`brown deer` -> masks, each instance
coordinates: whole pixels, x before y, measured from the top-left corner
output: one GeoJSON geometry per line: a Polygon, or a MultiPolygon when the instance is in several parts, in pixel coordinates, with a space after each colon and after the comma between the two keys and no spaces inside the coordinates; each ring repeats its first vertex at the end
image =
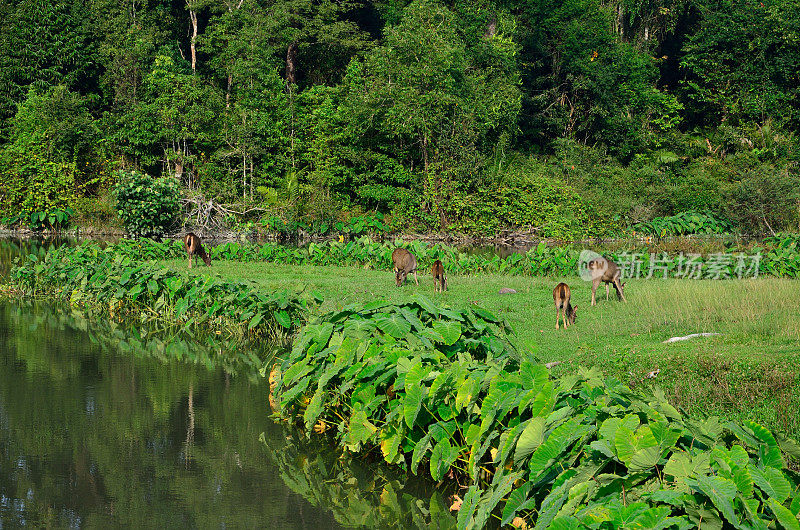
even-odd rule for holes
{"type": "Polygon", "coordinates": [[[444,271],[443,265],[441,261],[437,259],[433,264],[431,269],[431,273],[433,277],[434,281],[434,292],[442,292],[447,290],[447,282],[444,271]]]}
{"type": "Polygon", "coordinates": [[[402,248],[396,248],[392,254],[393,269],[395,274],[396,284],[399,288],[403,284],[408,274],[414,274],[416,284],[418,285],[417,272],[417,260],[410,252],[402,248]]]}
{"type": "Polygon", "coordinates": [[[189,268],[192,268],[193,262],[198,255],[204,262],[208,266],[210,266],[211,260],[204,248],[199,237],[191,232],[185,235],[183,239],[184,246],[189,258],[189,268]]]}
{"type": "Polygon", "coordinates": [[[556,329],[559,329],[559,319],[563,313],[564,329],[575,323],[576,313],[577,306],[572,306],[570,302],[571,296],[571,291],[568,285],[562,282],[557,285],[553,291],[553,297],[557,312],[556,329]]]}
{"type": "Polygon", "coordinates": [[[624,282],[620,283],[621,273],[619,268],[613,261],[603,258],[599,258],[589,262],[588,267],[591,272],[592,282],[592,287],[591,306],[596,305],[595,294],[597,289],[602,281],[606,284],[607,301],[609,298],[609,284],[613,285],[617,293],[618,297],[621,301],[626,301],[624,294],[624,282]]]}

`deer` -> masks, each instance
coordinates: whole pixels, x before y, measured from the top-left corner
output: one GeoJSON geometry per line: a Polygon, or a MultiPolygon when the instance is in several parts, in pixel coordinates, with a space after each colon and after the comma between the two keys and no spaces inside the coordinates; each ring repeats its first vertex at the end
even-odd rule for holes
{"type": "Polygon", "coordinates": [[[595,292],[602,281],[606,284],[606,300],[609,300],[609,284],[613,285],[620,300],[625,302],[624,291],[625,282],[620,283],[621,273],[619,268],[613,261],[602,258],[592,260],[588,264],[588,268],[591,272],[592,280],[592,287],[591,306],[596,305],[595,292]]]}
{"type": "Polygon", "coordinates": [[[434,292],[442,292],[447,290],[447,282],[444,271],[443,265],[441,261],[437,259],[433,264],[431,269],[431,273],[433,277],[434,283],[434,292]]]}
{"type": "Polygon", "coordinates": [[[571,291],[568,285],[564,282],[557,284],[553,291],[553,298],[557,312],[556,329],[559,329],[560,318],[563,313],[564,329],[575,323],[577,306],[572,306],[570,302],[571,296],[571,291]]]}
{"type": "Polygon", "coordinates": [[[395,274],[396,284],[399,288],[403,284],[408,274],[413,273],[417,285],[419,285],[417,277],[417,259],[408,250],[401,248],[396,248],[392,254],[393,269],[395,274]]]}
{"type": "Polygon", "coordinates": [[[184,246],[189,258],[189,268],[192,268],[193,262],[198,255],[204,262],[208,266],[210,266],[211,260],[204,248],[199,237],[192,232],[185,234],[183,240],[184,246]]]}

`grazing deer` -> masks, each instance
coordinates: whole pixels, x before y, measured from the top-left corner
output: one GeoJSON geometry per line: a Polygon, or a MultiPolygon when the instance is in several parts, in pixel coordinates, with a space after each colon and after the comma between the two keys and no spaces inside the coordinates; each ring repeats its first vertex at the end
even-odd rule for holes
{"type": "Polygon", "coordinates": [[[568,285],[562,282],[557,285],[553,291],[553,297],[557,312],[556,329],[559,329],[559,319],[563,313],[564,329],[575,323],[576,313],[577,306],[572,306],[570,302],[571,296],[571,291],[568,285]]]}
{"type": "Polygon", "coordinates": [[[434,292],[442,292],[447,290],[447,282],[444,271],[443,265],[441,261],[437,259],[432,266],[431,273],[433,277],[434,281],[434,292]]]}
{"type": "Polygon", "coordinates": [[[204,248],[199,237],[191,232],[185,235],[183,239],[184,246],[189,258],[189,268],[192,268],[193,260],[198,256],[204,261],[207,266],[210,266],[211,260],[204,248]]]}
{"type": "Polygon", "coordinates": [[[417,260],[410,252],[402,248],[396,248],[391,255],[396,280],[396,284],[399,288],[403,284],[408,274],[414,274],[416,284],[418,285],[417,272],[417,260]]]}
{"type": "Polygon", "coordinates": [[[620,283],[621,272],[618,266],[612,261],[601,258],[589,261],[588,267],[591,272],[592,280],[592,287],[591,306],[596,305],[595,294],[597,289],[602,281],[606,284],[607,301],[609,298],[609,284],[613,285],[620,300],[626,301],[623,290],[626,283],[620,283]]]}

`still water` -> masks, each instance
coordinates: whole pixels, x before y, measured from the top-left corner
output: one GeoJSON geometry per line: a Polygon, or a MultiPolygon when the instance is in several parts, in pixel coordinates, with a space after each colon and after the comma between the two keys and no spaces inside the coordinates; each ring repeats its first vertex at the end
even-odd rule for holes
{"type": "MultiPolygon", "coordinates": [[[[375,462],[346,458],[330,443],[309,441],[290,426],[270,420],[266,381],[251,369],[214,361],[224,357],[226,345],[146,332],[121,323],[99,322],[62,305],[0,300],[0,528],[31,527],[263,528],[409,527],[430,525],[432,512],[439,514],[444,527],[451,523],[444,500],[426,484],[414,486],[375,462]]],[[[0,275],[14,254],[44,251],[35,243],[0,241],[0,275]]]]}

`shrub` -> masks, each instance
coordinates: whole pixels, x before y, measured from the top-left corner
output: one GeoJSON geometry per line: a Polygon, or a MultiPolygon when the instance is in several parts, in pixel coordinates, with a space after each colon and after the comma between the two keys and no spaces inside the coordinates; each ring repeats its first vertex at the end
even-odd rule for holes
{"type": "Polygon", "coordinates": [[[796,457],[800,450],[793,441],[778,438],[756,422],[721,424],[717,418],[689,418],[669,404],[661,391],[652,395],[639,393],[591,368],[553,379],[546,368],[524,359],[520,364],[502,320],[478,307],[461,310],[439,307],[420,295],[400,306],[378,301],[361,306],[355,304],[324,316],[303,328],[291,350],[273,371],[270,401],[281,417],[303,424],[308,435],[327,432],[347,453],[382,456],[386,463],[439,482],[468,486],[457,516],[457,528],[480,528],[492,524],[542,528],[725,528],[796,528],[800,494],[797,474],[789,470],[781,450],[796,457]]]}
{"type": "Polygon", "coordinates": [[[168,178],[154,179],[148,175],[134,171],[118,173],[119,180],[114,189],[114,193],[117,203],[117,211],[121,218],[127,231],[134,237],[160,237],[176,223],[180,208],[178,183],[174,179],[168,178]]]}
{"type": "Polygon", "coordinates": [[[657,217],[648,222],[638,223],[633,226],[634,231],[658,237],[694,234],[718,234],[729,233],[733,227],[725,220],[709,212],[686,211],[676,215],[665,217],[657,217]]]}

